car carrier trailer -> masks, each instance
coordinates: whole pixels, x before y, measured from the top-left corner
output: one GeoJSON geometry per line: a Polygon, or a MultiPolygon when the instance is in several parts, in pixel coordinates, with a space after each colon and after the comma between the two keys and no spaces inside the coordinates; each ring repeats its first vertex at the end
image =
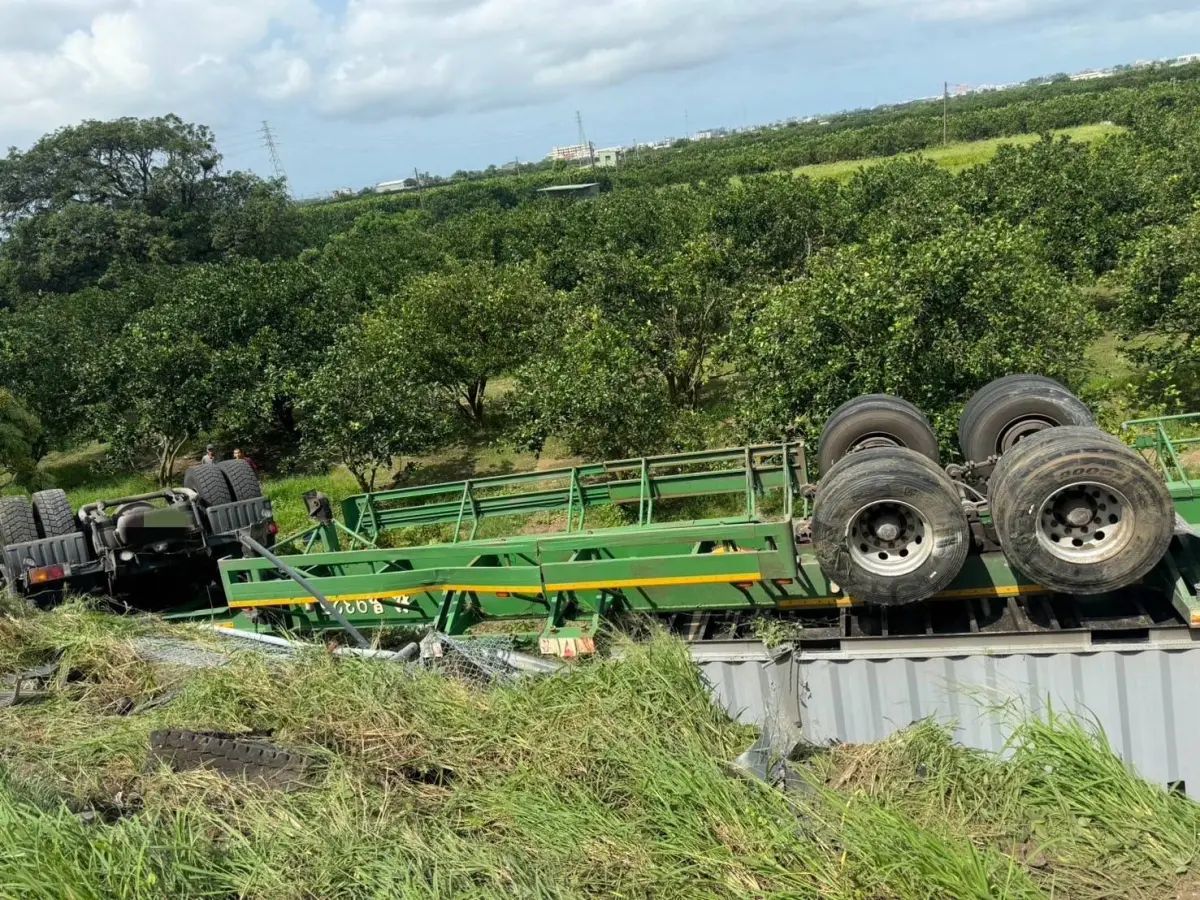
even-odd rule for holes
{"type": "Polygon", "coordinates": [[[370,493],[345,499],[339,521],[325,496],[306,496],[314,525],[277,543],[300,551],[284,558],[229,558],[218,565],[225,606],[182,615],[207,616],[221,626],[285,634],[432,628],[454,636],[501,629],[535,639],[543,653],[566,656],[592,652],[603,620],[627,614],[658,616],[691,640],[743,637],[765,619],[780,619],[797,645],[823,646],[902,636],[957,635],[974,642],[998,635],[1103,630],[1200,628],[1200,537],[1200,482],[1189,480],[1180,455],[1196,438],[1172,436],[1189,425],[1200,427],[1200,415],[1128,422],[1133,448],[1098,429],[1087,407],[1057,382],[1021,374],[990,383],[970,399],[960,420],[959,441],[965,463],[942,466],[934,433],[923,413],[899,398],[875,395],[853,399],[829,417],[812,461],[801,442],[626,460],[370,493]],[[485,538],[479,532],[490,519],[514,520],[547,513],[558,518],[558,533],[485,538]],[[729,515],[705,520],[663,521],[661,516],[696,498],[725,495],[741,507],[729,515]],[[606,504],[622,507],[634,523],[618,528],[588,528],[588,515],[606,504]],[[425,546],[394,546],[408,534],[426,535],[432,527],[440,541],[425,546]]]}
{"type": "Polygon", "coordinates": [[[184,486],[89,503],[73,511],[66,493],[57,489],[38,491],[30,497],[19,495],[0,497],[0,589],[7,589],[42,603],[51,603],[68,593],[97,593],[124,599],[151,600],[152,605],[168,607],[192,600],[192,595],[217,582],[216,560],[242,554],[241,535],[255,534],[266,544],[272,543],[275,529],[270,501],[264,497],[257,477],[244,459],[195,466],[185,474],[184,486]],[[155,577],[156,592],[138,592],[155,577]]]}

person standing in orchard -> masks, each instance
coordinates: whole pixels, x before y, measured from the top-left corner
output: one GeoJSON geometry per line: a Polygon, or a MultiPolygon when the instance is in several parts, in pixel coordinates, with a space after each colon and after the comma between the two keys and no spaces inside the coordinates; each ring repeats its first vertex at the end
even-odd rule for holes
{"type": "Polygon", "coordinates": [[[260,472],[260,469],[254,461],[243,453],[243,451],[239,448],[235,448],[233,452],[233,458],[238,459],[245,460],[257,476],[260,472]]]}

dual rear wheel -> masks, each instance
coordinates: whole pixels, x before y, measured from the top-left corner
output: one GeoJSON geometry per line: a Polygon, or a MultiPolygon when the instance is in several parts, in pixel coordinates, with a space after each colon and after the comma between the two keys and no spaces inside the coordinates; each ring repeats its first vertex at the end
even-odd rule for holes
{"type": "Polygon", "coordinates": [[[244,459],[230,459],[212,463],[203,463],[193,466],[185,473],[184,486],[196,492],[202,504],[206,506],[216,506],[263,497],[262,490],[258,477],[249,463],[244,459]]]}
{"type": "MultiPolygon", "coordinates": [[[[1011,565],[1049,591],[1078,594],[1106,593],[1133,584],[1147,574],[1165,555],[1173,533],[1174,511],[1171,497],[1157,471],[1124,444],[1096,428],[1088,407],[1057,382],[1038,376],[1017,375],[992,381],[969,400],[958,426],[962,453],[982,475],[995,535],[1011,565]]],[[[911,404],[897,398],[869,394],[843,405],[829,418],[818,449],[819,481],[811,524],[814,548],[823,572],[849,596],[878,606],[919,602],[945,590],[958,575],[972,546],[966,489],[955,483],[938,464],[937,440],[926,418],[911,404]]]]}

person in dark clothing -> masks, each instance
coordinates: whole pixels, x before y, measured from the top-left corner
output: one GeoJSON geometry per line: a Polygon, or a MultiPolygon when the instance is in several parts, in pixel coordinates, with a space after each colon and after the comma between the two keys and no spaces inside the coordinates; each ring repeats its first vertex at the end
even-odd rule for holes
{"type": "Polygon", "coordinates": [[[233,458],[245,460],[250,466],[257,476],[260,472],[260,469],[254,461],[243,453],[242,449],[238,448],[233,450],[233,458]]]}

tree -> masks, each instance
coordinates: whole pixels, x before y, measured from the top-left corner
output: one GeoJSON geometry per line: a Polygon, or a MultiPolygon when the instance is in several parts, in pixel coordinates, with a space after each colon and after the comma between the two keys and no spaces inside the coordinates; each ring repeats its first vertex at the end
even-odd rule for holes
{"type": "Polygon", "coordinates": [[[619,457],[654,451],[666,438],[672,417],[664,380],[624,330],[612,324],[598,307],[569,308],[541,329],[541,350],[518,370],[511,408],[519,442],[539,451],[551,435],[564,440],[572,452],[600,458],[619,457]]]}
{"type": "Polygon", "coordinates": [[[411,367],[420,373],[421,380],[444,389],[469,423],[480,424],[484,419],[486,389],[490,380],[514,367],[529,351],[531,330],[548,308],[550,293],[532,265],[524,264],[496,267],[486,263],[452,264],[449,270],[412,279],[394,299],[384,303],[374,317],[374,324],[402,336],[411,367]]]}
{"type": "Polygon", "coordinates": [[[1043,259],[1036,231],[993,221],[950,231],[938,239],[905,246],[884,242],[846,247],[823,253],[812,262],[807,277],[777,288],[744,311],[735,361],[743,382],[738,419],[743,430],[756,439],[776,439],[785,434],[817,438],[819,425],[837,405],[859,394],[881,392],[905,397],[927,413],[949,445],[961,406],[970,393],[995,377],[1016,372],[1036,372],[1077,384],[1087,369],[1083,353],[1097,332],[1096,318],[1078,293],[1043,259]]]}
{"type": "Polygon", "coordinates": [[[299,406],[306,449],[315,458],[346,465],[363,492],[374,491],[379,473],[390,471],[397,457],[421,452],[436,446],[449,434],[449,410],[435,386],[420,382],[408,366],[409,359],[384,322],[376,320],[346,328],[328,353],[325,362],[302,387],[299,406]]]}
{"type": "Polygon", "coordinates": [[[115,380],[113,402],[102,408],[100,423],[117,452],[133,464],[142,453],[153,452],[157,464],[156,472],[159,485],[170,483],[176,461],[187,442],[210,430],[236,370],[222,363],[221,356],[198,335],[178,331],[170,320],[167,309],[160,307],[140,315],[126,330],[111,356],[115,380]]]}
{"type": "Polygon", "coordinates": [[[39,438],[40,424],[35,416],[26,411],[8,391],[0,387],[0,489],[14,483],[28,488],[37,480],[36,460],[33,449],[39,438]]]}
{"type": "Polygon", "coordinates": [[[620,324],[662,375],[672,405],[683,408],[695,408],[704,387],[721,361],[734,307],[745,286],[741,278],[742,269],[729,240],[706,234],[683,242],[672,252],[657,255],[623,254],[596,254],[588,265],[588,274],[577,292],[585,303],[602,307],[612,324],[620,324]]]}
{"type": "MultiPolygon", "coordinates": [[[[198,438],[202,431],[215,439],[254,449],[257,458],[277,463],[299,453],[301,436],[294,410],[301,386],[324,361],[324,354],[342,326],[357,319],[358,308],[341,298],[335,303],[323,294],[325,287],[310,266],[294,261],[265,263],[242,259],[233,263],[146,272],[122,292],[145,294],[149,305],[133,319],[132,326],[185,353],[181,362],[204,359],[212,378],[187,386],[198,390],[211,382],[213,393],[192,393],[190,404],[202,403],[187,428],[179,429],[177,440],[198,438]]],[[[168,349],[152,347],[138,330],[130,330],[116,339],[119,357],[127,357],[136,378],[140,363],[160,354],[168,361],[168,349]]],[[[123,368],[104,359],[105,371],[95,374],[98,381],[107,375],[115,381],[109,405],[120,407],[139,387],[127,383],[123,368]]],[[[138,419],[138,428],[151,425],[150,419],[138,419]]],[[[119,408],[108,420],[120,419],[119,408]]]]}
{"type": "Polygon", "coordinates": [[[168,116],[151,119],[120,119],[107,122],[89,121],[48,134],[23,153],[13,148],[0,163],[0,225],[8,234],[0,249],[6,276],[21,291],[72,291],[119,275],[122,267],[152,263],[175,264],[216,259],[235,252],[264,259],[291,250],[288,201],[283,183],[267,182],[245,173],[222,173],[214,138],[209,129],[168,116]]]}
{"type": "Polygon", "coordinates": [[[959,202],[977,217],[1001,217],[1013,224],[1027,224],[1043,232],[1044,255],[1067,275],[1105,272],[1117,264],[1121,244],[1136,233],[1139,212],[1145,205],[1143,186],[1135,177],[1136,170],[1121,164],[1119,159],[1103,155],[1082,144],[1048,136],[1025,149],[1003,144],[989,163],[964,172],[959,202]]]}
{"type": "Polygon", "coordinates": [[[426,219],[417,212],[390,214],[375,211],[359,217],[348,230],[336,235],[319,251],[306,253],[304,258],[310,262],[326,286],[326,292],[332,302],[363,308],[397,292],[410,277],[436,269],[443,259],[442,249],[436,238],[431,238],[426,219]]]}
{"type": "Polygon", "coordinates": [[[41,421],[42,427],[32,449],[37,460],[52,450],[64,450],[95,436],[95,405],[109,401],[110,351],[130,320],[153,301],[145,293],[131,288],[111,291],[90,288],[71,294],[51,294],[23,298],[8,311],[0,310],[0,382],[18,396],[27,410],[41,421]]]}
{"type": "Polygon", "coordinates": [[[1130,250],[1118,275],[1124,288],[1116,310],[1122,336],[1130,342],[1124,351],[1137,369],[1136,401],[1139,405],[1175,411],[1188,411],[1200,404],[1200,212],[1180,226],[1162,226],[1148,229],[1130,250]]]}

